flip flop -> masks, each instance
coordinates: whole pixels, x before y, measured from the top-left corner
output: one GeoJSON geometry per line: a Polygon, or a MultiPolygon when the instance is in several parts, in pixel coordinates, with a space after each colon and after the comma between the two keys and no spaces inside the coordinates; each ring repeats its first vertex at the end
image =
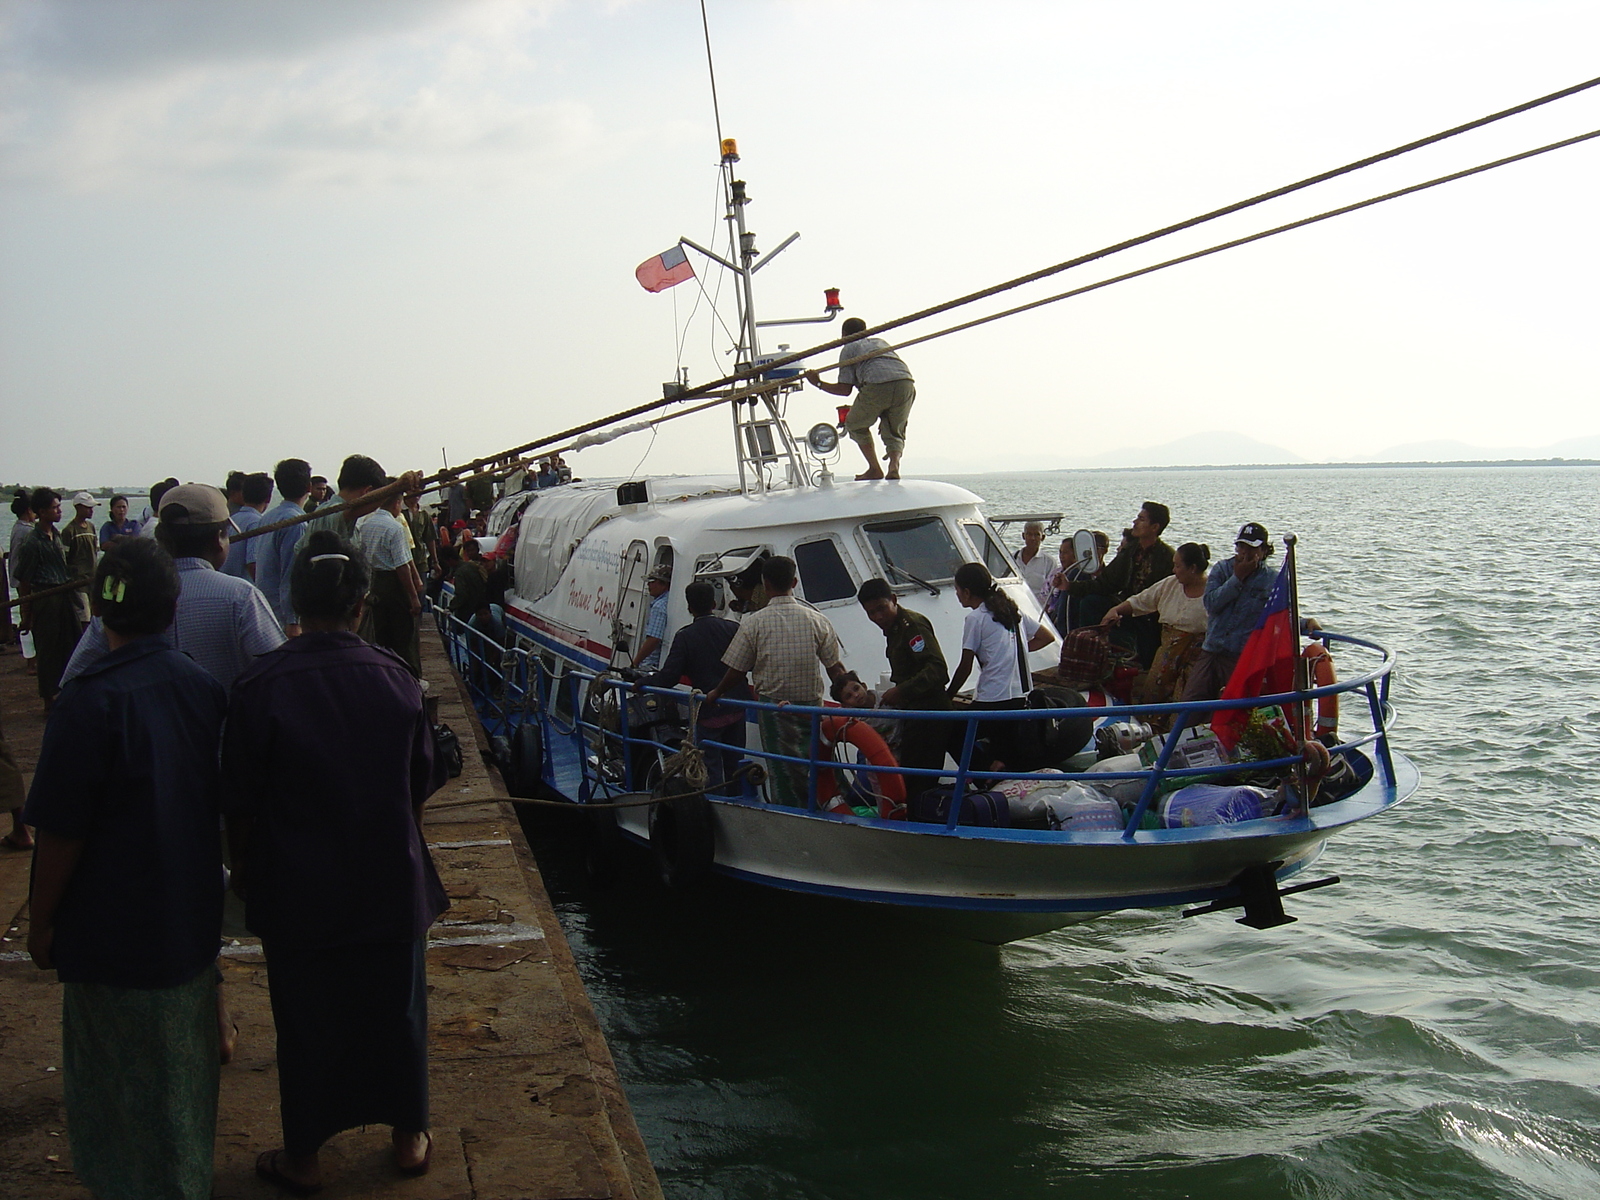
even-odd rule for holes
{"type": "Polygon", "coordinates": [[[402,1175],[413,1178],[425,1175],[429,1170],[431,1163],[431,1154],[433,1147],[433,1140],[430,1132],[424,1131],[426,1146],[423,1156],[419,1162],[409,1167],[401,1166],[397,1161],[396,1165],[402,1175]]]}
{"type": "Polygon", "coordinates": [[[261,1152],[257,1157],[255,1168],[257,1175],[265,1181],[297,1197],[310,1197],[322,1191],[323,1187],[321,1183],[307,1184],[293,1179],[283,1173],[278,1167],[278,1156],[284,1152],[280,1149],[261,1152]]]}
{"type": "Polygon", "coordinates": [[[22,851],[27,851],[34,848],[34,842],[23,842],[18,839],[16,834],[13,832],[0,837],[0,843],[11,849],[22,851]]]}

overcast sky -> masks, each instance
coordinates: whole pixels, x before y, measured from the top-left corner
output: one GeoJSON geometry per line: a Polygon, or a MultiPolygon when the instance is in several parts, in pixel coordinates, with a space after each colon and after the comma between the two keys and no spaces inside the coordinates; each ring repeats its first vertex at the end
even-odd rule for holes
{"type": "MultiPolygon", "coordinates": [[[[469,459],[654,397],[681,359],[696,381],[724,373],[729,361],[695,282],[652,296],[634,282],[633,267],[683,236],[718,237],[717,142],[696,0],[101,0],[0,0],[0,479],[81,484],[220,477],[295,453],[331,476],[344,453],[369,452],[394,471],[469,459]]],[[[1595,76],[1600,5],[1537,0],[1089,3],[708,0],[724,131],[738,137],[762,250],[796,229],[804,236],[759,276],[762,316],[811,315],[835,285],[852,313],[873,324],[1595,76]]],[[[1446,438],[1488,447],[1537,447],[1598,433],[1596,142],[906,351],[918,382],[908,471],[1068,465],[1113,450],[1222,429],[1316,460],[1358,457],[1394,445],[1446,438]]],[[[1027,293],[1031,297],[1600,126],[1600,90],[1086,269],[1027,293]]],[[[581,474],[728,470],[728,433],[721,415],[686,419],[582,455],[581,474]]],[[[811,390],[790,409],[800,429],[832,414],[832,398],[811,390]]],[[[772,336],[804,347],[838,327],[811,325],[772,336]]]]}

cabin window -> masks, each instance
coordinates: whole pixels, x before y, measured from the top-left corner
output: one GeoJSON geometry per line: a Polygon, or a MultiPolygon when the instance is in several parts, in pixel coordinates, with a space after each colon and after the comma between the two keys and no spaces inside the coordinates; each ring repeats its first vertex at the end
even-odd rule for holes
{"type": "Polygon", "coordinates": [[[979,555],[980,559],[994,578],[1005,578],[1015,575],[1015,566],[1012,558],[994,539],[983,525],[975,522],[967,522],[963,526],[979,555]]]}
{"type": "Polygon", "coordinates": [[[885,569],[885,577],[891,585],[952,579],[955,569],[966,560],[942,520],[932,515],[864,525],[863,529],[872,550],[885,569]]]}
{"type": "Polygon", "coordinates": [[[834,541],[830,538],[798,544],[794,548],[794,555],[803,597],[812,604],[819,604],[845,599],[853,599],[856,592],[856,585],[834,541]]]}

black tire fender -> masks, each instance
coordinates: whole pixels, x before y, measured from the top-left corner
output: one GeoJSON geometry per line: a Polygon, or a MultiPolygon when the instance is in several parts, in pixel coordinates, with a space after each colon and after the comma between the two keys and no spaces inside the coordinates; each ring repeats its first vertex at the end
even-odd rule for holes
{"type": "Polygon", "coordinates": [[[714,821],[711,802],[701,794],[682,794],[689,790],[686,782],[676,775],[664,779],[656,794],[674,797],[650,807],[649,841],[658,872],[664,884],[676,890],[691,888],[703,882],[711,872],[715,855],[714,821]]]}
{"type": "Polygon", "coordinates": [[[508,789],[514,797],[537,798],[543,792],[543,752],[542,733],[537,718],[529,718],[514,731],[510,738],[510,768],[506,780],[508,789]]]}

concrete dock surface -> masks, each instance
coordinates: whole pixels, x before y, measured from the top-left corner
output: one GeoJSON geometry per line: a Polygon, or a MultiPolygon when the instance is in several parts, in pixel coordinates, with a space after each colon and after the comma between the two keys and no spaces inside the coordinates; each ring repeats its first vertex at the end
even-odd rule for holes
{"type": "MultiPolygon", "coordinates": [[[[431,932],[428,964],[432,1130],[435,1141],[430,1172],[419,1179],[403,1179],[391,1162],[387,1128],[349,1131],[324,1147],[324,1197],[392,1197],[419,1200],[650,1200],[662,1195],[602,1034],[501,780],[484,762],[478,728],[429,622],[423,629],[423,666],[444,719],[463,741],[465,769],[431,800],[424,830],[453,905],[431,932]]],[[[59,988],[54,972],[40,972],[26,956],[29,853],[0,849],[0,1026],[0,1194],[45,1200],[87,1197],[72,1172],[62,1097],[59,988]]],[[[260,945],[241,927],[242,906],[230,897],[222,963],[228,998],[240,1030],[237,1057],[222,1069],[214,1197],[256,1200],[283,1195],[253,1173],[257,1153],[281,1145],[272,1021],[260,945]]],[[[44,726],[41,703],[14,644],[0,648],[0,711],[8,740],[25,773],[32,771],[44,726]]]]}

